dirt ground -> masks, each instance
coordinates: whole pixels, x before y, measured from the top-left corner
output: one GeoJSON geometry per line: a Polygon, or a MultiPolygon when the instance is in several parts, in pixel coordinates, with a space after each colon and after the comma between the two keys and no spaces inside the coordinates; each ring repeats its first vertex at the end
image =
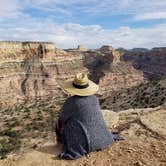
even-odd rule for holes
{"type": "Polygon", "coordinates": [[[123,136],[125,140],[119,142],[115,142],[113,145],[102,151],[97,152],[93,152],[79,159],[72,161],[60,160],[57,156],[61,150],[61,148],[53,142],[53,137],[44,144],[39,147],[35,149],[30,149],[25,151],[21,154],[12,154],[6,159],[0,161],[0,166],[70,166],[68,165],[75,166],[128,166],[166,166],[166,136],[165,138],[166,130],[166,126],[164,125],[166,120],[166,109],[157,109],[153,111],[137,112],[128,111],[128,113],[119,113],[119,122],[113,130],[123,136]],[[162,134],[157,132],[156,126],[158,126],[160,132],[162,129],[162,134]],[[155,127],[153,131],[153,126],[155,127]],[[150,118],[150,120],[147,119],[150,118]]]}

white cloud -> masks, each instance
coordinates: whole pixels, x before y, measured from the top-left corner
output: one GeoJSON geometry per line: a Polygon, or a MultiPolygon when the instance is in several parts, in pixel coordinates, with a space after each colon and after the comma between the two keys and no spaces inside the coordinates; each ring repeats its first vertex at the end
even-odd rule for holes
{"type": "Polygon", "coordinates": [[[147,0],[121,0],[117,1],[109,0],[105,0],[101,2],[103,3],[98,3],[98,5],[97,5],[93,7],[93,6],[89,8],[89,14],[92,11],[97,14],[102,14],[115,15],[133,14],[133,15],[135,14],[147,12],[151,11],[166,10],[164,6],[165,5],[166,7],[166,0],[165,2],[162,0],[158,0],[158,3],[156,3],[156,0],[151,0],[150,2],[147,0]]]}
{"type": "Polygon", "coordinates": [[[86,1],[80,0],[70,0],[66,1],[58,0],[38,0],[34,1],[30,0],[23,0],[26,1],[28,6],[31,6],[35,8],[39,8],[46,11],[47,10],[52,12],[55,14],[63,12],[64,14],[64,10],[71,15],[82,13],[92,15],[119,15],[130,14],[134,15],[136,14],[143,13],[158,12],[158,11],[162,12],[166,12],[166,1],[164,0],[116,0],[118,1],[112,0],[84,0],[86,1]]]}
{"type": "MultiPolygon", "coordinates": [[[[58,24],[54,21],[51,20],[50,16],[54,15],[56,21],[56,17],[69,17],[78,16],[77,13],[81,17],[83,12],[88,18],[88,15],[117,15],[130,14],[134,16],[135,20],[143,20],[152,19],[165,18],[166,14],[166,1],[162,0],[151,0],[150,2],[147,0],[121,0],[117,1],[109,0],[85,0],[87,1],[79,0],[70,0],[66,1],[58,0],[35,0],[37,1],[29,0],[1,0],[0,13],[0,40],[16,40],[51,41],[55,43],[58,47],[64,48],[75,47],[79,44],[82,44],[90,48],[95,48],[105,44],[109,44],[115,47],[123,47],[127,48],[140,47],[145,47],[166,46],[166,24],[160,24],[152,27],[144,28],[140,28],[120,27],[116,29],[106,29],[98,25],[82,25],[74,23],[70,23],[58,24]],[[47,13],[48,18],[41,17],[37,19],[36,15],[27,15],[30,13],[25,13],[24,10],[29,8],[37,9],[47,13]]],[[[77,18],[79,19],[80,23],[81,18],[77,18]]]]}
{"type": "Polygon", "coordinates": [[[153,13],[149,13],[139,14],[134,17],[135,20],[145,20],[160,19],[166,19],[166,12],[155,12],[153,13]]]}
{"type": "Polygon", "coordinates": [[[1,0],[0,9],[0,17],[3,18],[12,18],[16,17],[20,14],[21,6],[18,0],[1,0]]]}
{"type": "Polygon", "coordinates": [[[164,0],[127,0],[120,0],[116,1],[112,0],[102,0],[104,1],[99,1],[96,4],[87,6],[86,11],[87,12],[90,14],[97,15],[106,15],[104,14],[111,15],[136,15],[140,13],[158,12],[158,11],[162,12],[166,12],[166,1],[164,0]]]}
{"type": "Polygon", "coordinates": [[[65,24],[57,24],[49,20],[45,21],[39,21],[32,18],[29,18],[25,23],[23,18],[19,20],[20,24],[19,27],[16,25],[11,27],[7,25],[0,28],[0,36],[1,36],[0,40],[18,40],[25,41],[23,40],[42,41],[49,41],[54,42],[57,47],[66,48],[70,48],[75,47],[79,44],[82,44],[90,48],[96,48],[106,44],[113,45],[113,47],[122,47],[126,48],[141,47],[145,47],[149,48],[154,47],[166,46],[166,24],[161,24],[153,27],[147,28],[139,28],[121,27],[115,30],[113,29],[105,29],[98,25],[91,25],[85,26],[78,24],[69,23],[65,24]],[[21,23],[24,22],[24,24],[21,23]]]}
{"type": "Polygon", "coordinates": [[[15,17],[21,14],[22,10],[31,7],[40,10],[44,12],[49,12],[56,16],[59,14],[63,14],[63,17],[68,17],[77,16],[77,14],[100,15],[105,15],[109,16],[114,15],[122,15],[126,14],[137,15],[136,18],[141,19],[140,13],[145,14],[145,15],[147,19],[150,16],[146,16],[146,13],[154,13],[158,12],[160,13],[158,17],[162,17],[161,15],[166,12],[166,0],[150,0],[152,1],[146,0],[117,0],[119,1],[111,0],[84,0],[86,1],[80,0],[70,0],[66,1],[58,0],[34,0],[36,1],[30,0],[1,0],[0,11],[0,16],[3,17],[15,17]]]}

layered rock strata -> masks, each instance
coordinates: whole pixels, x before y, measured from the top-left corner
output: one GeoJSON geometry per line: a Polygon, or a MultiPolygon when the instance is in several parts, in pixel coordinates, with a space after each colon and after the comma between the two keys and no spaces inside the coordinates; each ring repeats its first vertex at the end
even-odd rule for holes
{"type": "Polygon", "coordinates": [[[88,51],[89,52],[84,53],[85,57],[85,66],[89,69],[90,73],[90,78],[94,81],[100,85],[100,89],[99,94],[101,95],[105,94],[109,94],[113,91],[116,91],[121,89],[138,85],[144,82],[146,82],[146,80],[143,76],[143,72],[135,69],[132,65],[131,63],[126,62],[119,60],[121,59],[121,55],[120,53],[109,46],[104,46],[100,48],[100,49],[88,51]]]}
{"type": "Polygon", "coordinates": [[[144,78],[145,77],[149,80],[157,80],[166,78],[166,47],[161,47],[163,48],[154,48],[150,50],[141,50],[137,49],[137,51],[133,50],[123,50],[122,53],[123,51],[121,58],[122,60],[127,62],[131,62],[134,68],[138,70],[142,70],[144,74],[144,78]]]}
{"type": "Polygon", "coordinates": [[[139,84],[145,81],[143,76],[143,72],[136,70],[130,63],[121,61],[121,55],[110,46],[104,46],[99,49],[83,51],[79,49],[73,51],[71,50],[64,51],[55,47],[53,43],[41,42],[0,42],[0,58],[1,56],[0,65],[0,106],[11,106],[18,103],[23,104],[29,102],[43,101],[47,100],[56,99],[60,100],[66,98],[60,85],[67,79],[73,77],[76,73],[80,72],[84,72],[89,73],[89,77],[98,84],[100,85],[100,91],[97,93],[100,95],[109,94],[113,91],[120,90],[121,88],[134,86],[139,84]]]}
{"type": "Polygon", "coordinates": [[[25,103],[29,101],[34,102],[38,100],[57,98],[59,99],[64,97],[64,93],[62,93],[60,84],[66,79],[71,77],[78,72],[78,69],[86,72],[86,68],[83,67],[81,57],[74,57],[68,53],[62,50],[58,49],[51,43],[25,42],[26,43],[14,42],[2,42],[0,45],[0,58],[1,56],[0,64],[0,107],[7,106],[11,106],[17,103],[25,103]]]}

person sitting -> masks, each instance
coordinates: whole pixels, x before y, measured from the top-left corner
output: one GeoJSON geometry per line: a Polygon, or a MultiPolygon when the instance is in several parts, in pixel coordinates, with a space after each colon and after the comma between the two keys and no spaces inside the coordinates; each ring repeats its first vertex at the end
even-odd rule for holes
{"type": "Polygon", "coordinates": [[[61,111],[59,112],[58,119],[56,123],[56,131],[57,141],[63,145],[63,152],[60,153],[59,156],[62,159],[76,159],[89,153],[93,151],[96,151],[104,149],[110,145],[116,140],[122,139],[116,135],[112,134],[107,128],[102,115],[100,106],[99,101],[95,94],[99,90],[99,86],[92,81],[88,79],[87,75],[83,73],[77,73],[74,79],[67,80],[64,84],[63,87],[65,91],[72,95],[72,96],[67,99],[62,107],[61,111]]]}

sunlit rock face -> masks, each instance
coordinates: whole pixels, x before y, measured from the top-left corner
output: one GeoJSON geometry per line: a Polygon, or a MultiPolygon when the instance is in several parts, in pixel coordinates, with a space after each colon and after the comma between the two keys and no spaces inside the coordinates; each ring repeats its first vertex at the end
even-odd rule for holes
{"type": "MultiPolygon", "coordinates": [[[[105,109],[111,109],[115,111],[132,108],[143,108],[154,107],[162,105],[166,102],[166,48],[162,47],[163,48],[154,48],[150,50],[140,48],[129,50],[122,49],[118,49],[121,54],[120,58],[120,62],[124,62],[119,69],[124,73],[128,73],[120,75],[117,79],[121,78],[122,81],[126,76],[127,84],[119,80],[117,82],[117,84],[113,83],[113,88],[115,88],[114,92],[109,95],[102,100],[102,107],[105,109]],[[142,75],[144,82],[138,85],[138,81],[141,78],[138,73],[142,75]],[[125,85],[124,88],[117,88],[115,87],[122,87],[122,85],[125,85]],[[128,77],[130,73],[134,74],[128,77]],[[131,64],[128,66],[127,68],[127,64],[131,64]],[[130,68],[132,65],[132,71],[130,68]],[[127,71],[129,72],[124,72],[127,71]]],[[[113,72],[108,74],[117,74],[116,68],[114,68],[115,73],[113,72]]]]}
{"type": "Polygon", "coordinates": [[[94,50],[89,51],[84,54],[85,56],[85,66],[89,69],[90,73],[90,78],[94,81],[100,85],[100,89],[98,93],[102,95],[106,94],[111,95],[111,92],[119,90],[123,88],[135,86],[140,84],[144,82],[146,82],[146,80],[143,76],[143,72],[135,69],[132,65],[131,63],[125,62],[121,60],[121,55],[119,51],[117,51],[110,46],[102,46],[100,49],[94,50]]]}
{"type": "Polygon", "coordinates": [[[6,42],[0,42],[0,47],[1,61],[4,60],[4,61],[7,60],[7,61],[12,60],[23,60],[25,57],[26,55],[26,58],[30,57],[34,55],[34,51],[38,51],[40,58],[45,59],[52,55],[51,52],[52,54],[55,50],[55,45],[54,47],[53,43],[45,42],[15,42],[10,41],[6,42]],[[24,54],[24,56],[21,55],[24,54]]]}
{"type": "Polygon", "coordinates": [[[68,53],[62,50],[55,48],[54,44],[50,43],[38,42],[0,42],[0,58],[1,56],[0,63],[0,107],[7,106],[11,106],[14,104],[32,102],[39,100],[48,100],[53,98],[57,98],[59,99],[64,97],[64,92],[63,94],[60,86],[65,79],[70,78],[76,73],[78,72],[78,69],[82,71],[86,71],[86,68],[84,68],[82,63],[81,56],[76,58],[68,53]]]}
{"type": "Polygon", "coordinates": [[[95,49],[91,50],[88,49],[83,51],[78,49],[77,50],[70,49],[65,51],[60,49],[56,48],[53,43],[43,42],[0,42],[0,107],[8,106],[12,106],[15,104],[22,104],[34,102],[38,101],[42,101],[54,99],[60,100],[66,97],[61,86],[66,79],[72,78],[75,74],[79,72],[83,72],[88,73],[90,79],[100,85],[99,96],[106,94],[110,94],[114,91],[119,90],[122,88],[135,86],[147,80],[143,77],[143,72],[134,68],[131,62],[126,62],[121,59],[121,54],[110,46],[104,46],[99,49],[95,49]]]}

